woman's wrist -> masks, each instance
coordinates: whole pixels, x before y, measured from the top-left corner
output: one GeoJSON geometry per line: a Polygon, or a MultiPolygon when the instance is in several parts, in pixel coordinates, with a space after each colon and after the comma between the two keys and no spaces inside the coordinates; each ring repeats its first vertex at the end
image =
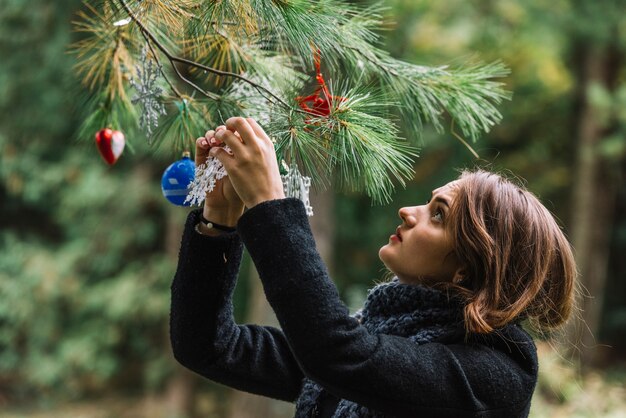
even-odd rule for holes
{"type": "Polygon", "coordinates": [[[216,207],[204,206],[202,216],[203,220],[196,225],[196,231],[202,235],[213,236],[219,236],[228,232],[224,230],[221,227],[229,227],[234,228],[243,212],[243,206],[237,208],[231,207],[216,207]],[[217,224],[221,226],[220,229],[213,226],[209,227],[204,220],[208,221],[212,224],[217,224]]]}
{"type": "Polygon", "coordinates": [[[213,207],[205,205],[203,209],[203,217],[207,220],[213,222],[217,224],[222,225],[229,227],[235,227],[239,219],[243,213],[243,206],[233,207],[213,207]]]}
{"type": "Polygon", "coordinates": [[[246,207],[249,209],[259,204],[267,201],[280,199],[284,199],[285,197],[284,191],[282,189],[272,194],[269,194],[265,196],[255,196],[255,198],[251,200],[250,200],[246,203],[246,207]]]}

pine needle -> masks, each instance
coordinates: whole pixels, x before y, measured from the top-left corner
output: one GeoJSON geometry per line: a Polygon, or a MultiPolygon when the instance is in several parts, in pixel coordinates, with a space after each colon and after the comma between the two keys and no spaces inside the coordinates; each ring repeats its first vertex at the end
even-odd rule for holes
{"type": "Polygon", "coordinates": [[[85,6],[91,13],[91,15],[79,10],[78,16],[81,20],[74,22],[76,32],[88,34],[85,38],[73,44],[69,50],[78,56],[75,68],[79,75],[83,76],[82,83],[93,91],[99,89],[105,90],[107,95],[113,98],[119,96],[126,100],[125,85],[128,69],[132,68],[134,61],[129,50],[134,48],[134,44],[126,28],[113,26],[117,14],[109,4],[105,2],[100,11],[86,2],[85,6]]]}
{"type": "Polygon", "coordinates": [[[161,122],[154,134],[154,143],[158,148],[167,143],[174,143],[174,153],[179,154],[184,151],[191,151],[195,149],[195,139],[205,134],[207,123],[211,121],[206,119],[206,112],[202,103],[187,97],[182,100],[174,100],[171,104],[176,110],[173,114],[161,122]]]}
{"type": "MultiPolygon", "coordinates": [[[[137,135],[137,113],[131,103],[119,96],[112,98],[102,93],[87,96],[81,109],[93,109],[85,118],[77,132],[77,140],[82,141],[92,141],[96,132],[104,128],[109,128],[122,131],[128,138],[137,135]]],[[[127,145],[132,152],[132,142],[127,141],[127,145]]]]}

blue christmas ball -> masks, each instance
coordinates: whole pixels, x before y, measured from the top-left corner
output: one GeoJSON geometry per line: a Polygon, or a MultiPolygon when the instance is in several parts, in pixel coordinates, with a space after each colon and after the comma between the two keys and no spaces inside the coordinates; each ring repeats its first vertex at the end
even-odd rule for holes
{"type": "Polygon", "coordinates": [[[163,173],[161,184],[163,195],[173,204],[181,206],[189,206],[191,202],[185,203],[184,202],[191,189],[188,187],[194,178],[195,170],[195,165],[188,155],[184,155],[183,158],[171,164],[163,173]]]}

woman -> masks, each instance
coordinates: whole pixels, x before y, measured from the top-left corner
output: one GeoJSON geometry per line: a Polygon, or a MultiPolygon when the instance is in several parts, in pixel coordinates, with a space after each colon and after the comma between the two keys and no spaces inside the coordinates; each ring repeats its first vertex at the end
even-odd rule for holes
{"type": "Polygon", "coordinates": [[[222,127],[197,140],[197,163],[203,162],[209,154],[221,160],[229,175],[207,196],[203,211],[190,212],[184,233],[177,272],[172,285],[171,339],[175,357],[183,365],[205,377],[237,389],[296,403],[296,417],[527,417],[538,371],[536,349],[530,336],[518,324],[526,318],[543,327],[558,327],[568,318],[571,309],[575,267],[570,246],[550,214],[533,195],[494,174],[480,171],[461,175],[459,179],[435,190],[428,204],[400,209],[401,223],[378,255],[396,278],[371,290],[362,311],[351,317],[317,253],[303,204],[295,199],[285,199],[272,142],[253,119],[232,118],[222,127]],[[283,328],[234,324],[231,302],[244,244],[257,267],[268,300],[283,328]]]}

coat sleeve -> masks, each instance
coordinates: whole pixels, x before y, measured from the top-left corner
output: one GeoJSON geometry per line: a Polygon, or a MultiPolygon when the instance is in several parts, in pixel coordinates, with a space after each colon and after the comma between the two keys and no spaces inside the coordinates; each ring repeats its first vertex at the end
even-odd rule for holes
{"type": "Polygon", "coordinates": [[[283,332],[277,328],[253,325],[238,325],[234,323],[232,300],[243,249],[239,236],[235,233],[214,237],[203,236],[194,230],[199,218],[199,212],[195,211],[190,213],[184,230],[177,269],[171,288],[170,337],[174,356],[182,365],[207,378],[240,390],[287,401],[294,401],[298,394],[304,377],[290,350],[283,332]]]}
{"type": "Polygon", "coordinates": [[[292,350],[304,373],[337,397],[350,400],[383,413],[398,416],[415,416],[416,412],[429,412],[434,416],[497,416],[506,409],[508,416],[524,415],[532,394],[536,377],[536,363],[526,357],[533,357],[534,344],[520,348],[518,344],[506,344],[514,353],[508,353],[488,343],[443,344],[433,343],[418,345],[403,337],[370,333],[349,315],[317,252],[302,202],[295,199],[282,199],[262,203],[249,210],[239,221],[238,230],[259,272],[268,300],[275,312],[292,350]]]}

